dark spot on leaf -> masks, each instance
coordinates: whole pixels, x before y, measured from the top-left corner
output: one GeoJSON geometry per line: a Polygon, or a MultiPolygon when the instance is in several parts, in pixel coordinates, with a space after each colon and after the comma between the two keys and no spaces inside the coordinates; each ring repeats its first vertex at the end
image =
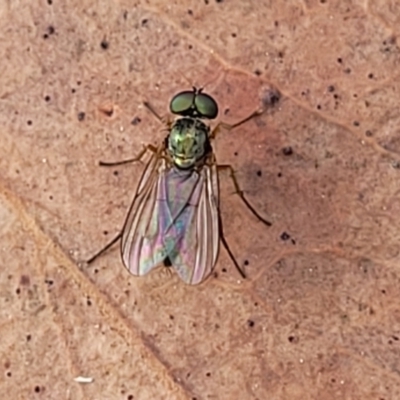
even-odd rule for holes
{"type": "Polygon", "coordinates": [[[252,320],[249,320],[248,319],[247,324],[250,328],[254,326],[255,324],[256,323],[252,320]]]}
{"type": "Polygon", "coordinates": [[[272,88],[266,89],[262,95],[262,102],[265,107],[269,106],[273,106],[277,104],[280,100],[281,96],[280,92],[276,89],[271,87],[272,88]]]}
{"type": "Polygon", "coordinates": [[[105,106],[103,107],[99,107],[99,111],[108,117],[112,117],[112,116],[114,112],[114,110],[112,106],[105,106]]]}
{"type": "Polygon", "coordinates": [[[103,50],[107,50],[109,47],[109,42],[104,39],[103,39],[100,44],[100,45],[103,50]]]}
{"type": "Polygon", "coordinates": [[[290,235],[286,232],[283,232],[280,237],[282,239],[280,240],[286,241],[290,239],[290,235]]]}
{"type": "Polygon", "coordinates": [[[288,156],[292,155],[293,154],[293,150],[292,147],[288,146],[286,148],[285,146],[282,150],[283,155],[288,156]]]}
{"type": "Polygon", "coordinates": [[[83,121],[85,118],[85,113],[83,112],[79,112],[77,118],[78,116],[78,121],[83,121]]]}
{"type": "Polygon", "coordinates": [[[131,120],[131,124],[135,126],[138,125],[141,121],[142,120],[138,117],[134,117],[132,121],[131,120]]]}

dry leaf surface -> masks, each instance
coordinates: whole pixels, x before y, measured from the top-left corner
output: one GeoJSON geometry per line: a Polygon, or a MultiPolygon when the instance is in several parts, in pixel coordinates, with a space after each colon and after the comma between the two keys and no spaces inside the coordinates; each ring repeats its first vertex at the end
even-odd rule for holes
{"type": "Polygon", "coordinates": [[[1,2],[0,8],[2,73],[0,77],[0,255],[0,321],[0,399],[385,399],[400,399],[400,281],[400,217],[399,62],[398,28],[400,21],[400,7],[397,1],[214,1],[70,1],[1,2]],[[221,175],[222,217],[226,239],[249,278],[242,281],[223,249],[213,276],[201,286],[189,287],[162,268],[142,278],[134,278],[123,267],[115,247],[89,267],[83,263],[120,231],[144,163],[101,169],[97,162],[121,160],[138,154],[144,144],[156,144],[166,136],[159,123],[142,105],[146,99],[163,115],[172,95],[193,85],[204,87],[220,104],[220,119],[232,124],[262,106],[266,112],[233,130],[219,134],[213,145],[219,163],[233,165],[240,185],[257,211],[274,223],[270,229],[255,219],[238,198],[228,176],[221,175]]]}

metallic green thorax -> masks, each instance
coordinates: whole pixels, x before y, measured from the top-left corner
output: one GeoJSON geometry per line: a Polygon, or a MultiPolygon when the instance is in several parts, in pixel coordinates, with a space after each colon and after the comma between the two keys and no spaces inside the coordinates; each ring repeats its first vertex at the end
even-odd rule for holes
{"type": "Polygon", "coordinates": [[[168,139],[168,150],[173,162],[178,168],[185,169],[191,168],[206,155],[210,148],[209,137],[210,128],[199,119],[197,118],[186,117],[177,119],[173,124],[168,139]]]}

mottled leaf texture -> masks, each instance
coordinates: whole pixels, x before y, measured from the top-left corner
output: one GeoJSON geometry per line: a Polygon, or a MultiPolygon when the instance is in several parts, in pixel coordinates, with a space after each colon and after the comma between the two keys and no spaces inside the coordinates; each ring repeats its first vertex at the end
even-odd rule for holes
{"type": "Polygon", "coordinates": [[[237,0],[147,1],[36,0],[28,1],[2,1],[0,5],[0,236],[0,399],[106,399],[137,400],[158,399],[395,400],[400,398],[400,173],[399,48],[400,2],[393,0],[359,0],[247,1],[237,0]],[[186,285],[170,267],[153,270],[143,277],[134,277],[123,266],[117,245],[89,266],[85,262],[120,232],[146,161],[106,168],[98,166],[99,161],[118,161],[136,156],[146,144],[159,145],[166,135],[162,125],[142,103],[146,100],[161,117],[168,114],[171,96],[194,87],[203,88],[218,102],[219,117],[210,124],[233,123],[262,108],[264,112],[234,129],[219,129],[213,147],[218,164],[232,164],[238,184],[253,208],[273,224],[268,228],[247,209],[237,194],[228,170],[220,170],[220,206],[225,237],[232,252],[248,278],[242,280],[223,246],[213,274],[201,285],[186,285]]]}

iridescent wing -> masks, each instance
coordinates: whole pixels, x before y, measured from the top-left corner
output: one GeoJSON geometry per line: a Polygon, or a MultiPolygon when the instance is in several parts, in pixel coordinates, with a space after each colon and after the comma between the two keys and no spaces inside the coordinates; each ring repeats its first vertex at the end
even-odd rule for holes
{"type": "Polygon", "coordinates": [[[166,161],[157,154],[153,154],[146,167],[141,178],[133,201],[124,226],[121,243],[121,253],[123,262],[125,266],[132,274],[140,276],[146,274],[152,269],[164,260],[166,256],[162,239],[162,231],[159,227],[159,210],[160,204],[157,200],[157,196],[160,185],[160,181],[166,170],[166,161]]]}
{"type": "Polygon", "coordinates": [[[130,210],[123,231],[121,252],[124,264],[133,275],[143,275],[168,258],[183,281],[190,284],[200,283],[211,271],[217,258],[219,241],[218,214],[218,184],[216,166],[203,166],[199,173],[195,170],[183,171],[166,165],[166,161],[155,154],[150,160],[144,172],[138,187],[137,193],[130,210]]]}
{"type": "MultiPolygon", "coordinates": [[[[208,277],[212,270],[216,262],[219,248],[219,194],[217,169],[216,165],[204,165],[199,172],[191,171],[198,179],[193,191],[190,199],[180,215],[177,216],[174,222],[174,226],[184,225],[185,226],[180,235],[176,237],[175,245],[169,256],[172,265],[182,280],[189,284],[198,284],[208,277]]],[[[168,230],[166,236],[168,236],[168,230]]]]}
{"type": "Polygon", "coordinates": [[[186,216],[191,208],[187,206],[194,191],[198,188],[197,184],[198,176],[192,170],[188,172],[178,170],[168,165],[166,160],[156,153],[149,161],[139,183],[137,191],[123,229],[121,244],[121,253],[124,264],[131,273],[140,276],[146,274],[160,263],[167,259],[177,246],[186,228],[186,216]]]}

